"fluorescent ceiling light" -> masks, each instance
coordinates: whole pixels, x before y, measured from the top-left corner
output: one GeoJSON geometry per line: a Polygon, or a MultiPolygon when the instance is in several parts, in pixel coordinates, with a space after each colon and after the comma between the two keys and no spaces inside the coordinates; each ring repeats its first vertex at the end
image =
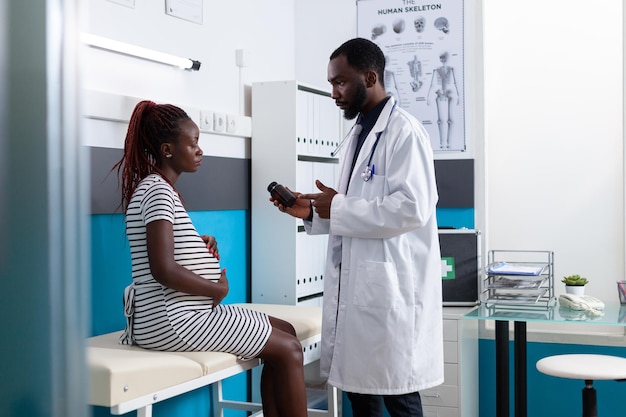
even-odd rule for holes
{"type": "Polygon", "coordinates": [[[174,66],[182,69],[198,71],[201,63],[195,60],[180,57],[129,44],[94,35],[83,33],[80,38],[84,43],[93,47],[107,50],[148,60],[174,66]]]}

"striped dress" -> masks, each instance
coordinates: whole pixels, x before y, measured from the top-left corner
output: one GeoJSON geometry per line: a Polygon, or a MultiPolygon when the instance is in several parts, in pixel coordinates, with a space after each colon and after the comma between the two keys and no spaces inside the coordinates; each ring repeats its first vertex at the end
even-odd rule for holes
{"type": "Polygon", "coordinates": [[[133,283],[125,291],[125,314],[127,318],[126,330],[120,339],[121,344],[135,344],[147,349],[166,351],[216,351],[232,353],[241,358],[257,357],[265,345],[271,332],[271,325],[266,314],[238,307],[220,304],[213,309],[211,297],[192,295],[173,290],[158,283],[151,274],[148,259],[146,241],[146,224],[156,220],[167,220],[173,224],[175,261],[203,278],[218,281],[221,272],[219,262],[209,251],[193,225],[176,192],[160,175],[152,174],[143,179],[138,185],[132,197],[126,212],[126,231],[130,244],[133,283]]]}

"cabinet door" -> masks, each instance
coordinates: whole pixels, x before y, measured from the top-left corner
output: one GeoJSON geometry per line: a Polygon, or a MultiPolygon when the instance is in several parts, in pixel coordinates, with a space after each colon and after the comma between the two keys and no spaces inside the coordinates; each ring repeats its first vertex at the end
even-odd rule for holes
{"type": "Polygon", "coordinates": [[[444,381],[442,385],[421,392],[424,409],[424,416],[453,417],[478,417],[478,330],[475,321],[469,321],[463,320],[463,315],[469,311],[472,307],[444,307],[443,333],[444,341],[444,381]]]}

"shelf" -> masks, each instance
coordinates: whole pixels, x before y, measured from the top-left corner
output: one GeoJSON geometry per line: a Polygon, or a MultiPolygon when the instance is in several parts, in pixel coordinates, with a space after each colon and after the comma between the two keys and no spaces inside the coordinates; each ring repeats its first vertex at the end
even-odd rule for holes
{"type": "Polygon", "coordinates": [[[489,275],[510,276],[539,276],[545,273],[545,271],[549,264],[539,264],[500,262],[498,262],[489,264],[487,271],[489,275]]]}
{"type": "Polygon", "coordinates": [[[251,97],[252,112],[254,116],[254,129],[250,152],[251,212],[251,302],[270,304],[311,305],[321,306],[325,271],[328,235],[307,235],[302,220],[280,213],[268,200],[267,185],[274,181],[303,193],[317,192],[315,185],[316,178],[328,185],[336,184],[339,170],[338,159],[329,157],[343,136],[342,127],[342,113],[328,92],[299,84],[296,80],[253,82],[251,97]],[[277,252],[282,256],[280,262],[275,261],[277,252]]]}
{"type": "Polygon", "coordinates": [[[490,297],[489,301],[493,303],[498,302],[503,302],[507,304],[524,304],[524,305],[537,303],[542,296],[546,293],[547,289],[540,289],[533,292],[520,293],[516,294],[512,294],[500,293],[494,294],[490,297]]]}
{"type": "Polygon", "coordinates": [[[528,279],[528,277],[519,277],[497,276],[488,286],[489,289],[491,289],[503,291],[503,290],[510,291],[523,291],[535,289],[540,288],[544,284],[548,277],[541,277],[538,279],[528,279]]]}

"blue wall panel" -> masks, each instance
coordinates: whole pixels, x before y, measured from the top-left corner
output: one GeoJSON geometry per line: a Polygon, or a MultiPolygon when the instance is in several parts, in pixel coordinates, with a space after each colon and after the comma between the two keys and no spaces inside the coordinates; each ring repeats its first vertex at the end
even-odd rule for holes
{"type": "Polygon", "coordinates": [[[106,215],[91,215],[92,280],[91,285],[91,323],[90,336],[102,334],[123,329],[125,325],[125,320],[123,312],[123,293],[125,286],[131,282],[131,269],[129,248],[125,232],[124,216],[120,214],[108,214],[106,215]]]}
{"type": "Polygon", "coordinates": [[[249,212],[244,210],[235,211],[215,211],[189,212],[191,219],[199,233],[215,236],[217,240],[221,267],[226,269],[226,274],[229,281],[229,293],[224,302],[228,304],[233,303],[241,303],[250,301],[250,261],[249,212]]]}
{"type": "Polygon", "coordinates": [[[475,220],[474,222],[475,208],[442,208],[438,207],[436,211],[437,223],[440,228],[449,228],[462,229],[460,228],[475,229],[475,220]]]}
{"type": "MultiPolygon", "coordinates": [[[[582,412],[582,396],[581,391],[584,387],[584,382],[580,380],[565,379],[545,375],[536,370],[536,362],[544,357],[559,354],[582,353],[592,353],[605,354],[626,357],[626,347],[614,347],[566,344],[529,342],[527,351],[528,401],[528,416],[539,416],[562,417],[579,416],[582,412]]],[[[479,416],[484,417],[495,417],[495,341],[482,339],[479,342],[479,416]]],[[[626,392],[626,384],[613,381],[595,381],[594,385],[597,391],[598,411],[598,416],[616,416],[625,414],[623,398],[626,392]]],[[[513,385],[513,356],[514,348],[512,342],[509,347],[510,356],[510,415],[514,416],[513,385]]]]}

